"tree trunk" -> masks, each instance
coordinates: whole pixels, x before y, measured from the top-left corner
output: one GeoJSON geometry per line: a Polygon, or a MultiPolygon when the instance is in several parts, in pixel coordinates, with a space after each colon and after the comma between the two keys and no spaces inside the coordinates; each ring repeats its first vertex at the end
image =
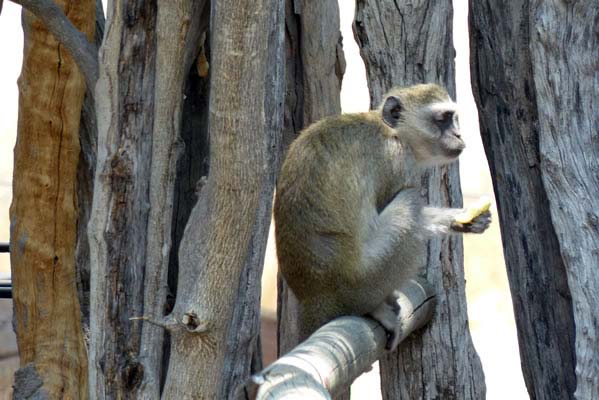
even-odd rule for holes
{"type": "MultiPolygon", "coordinates": [[[[286,63],[287,95],[285,101],[284,150],[294,140],[303,128],[327,116],[341,114],[340,99],[341,82],[345,68],[339,25],[339,9],[337,0],[313,1],[287,0],[285,14],[287,56],[286,63]]],[[[297,301],[283,280],[278,278],[278,355],[283,355],[297,345],[299,340],[297,321],[297,301]]]]}
{"type": "Polygon", "coordinates": [[[599,190],[597,95],[599,91],[599,8],[595,2],[519,1],[515,3],[494,1],[470,2],[471,62],[473,89],[479,110],[482,137],[489,160],[499,208],[505,255],[517,323],[524,376],[531,399],[586,399],[599,398],[599,363],[596,356],[599,345],[599,279],[596,272],[599,249],[599,201],[596,194],[599,190]]]}
{"type": "MultiPolygon", "coordinates": [[[[208,31],[200,37],[198,43],[201,47],[198,55],[187,74],[185,86],[180,136],[183,143],[183,150],[178,162],[174,191],[171,239],[172,243],[169,262],[168,277],[168,289],[166,309],[166,314],[170,314],[173,309],[177,292],[177,282],[179,270],[179,251],[184,231],[192,209],[197,202],[198,192],[209,172],[208,104],[210,83],[209,74],[209,63],[210,57],[208,31]]],[[[164,355],[163,361],[162,382],[165,379],[170,355],[170,335],[167,330],[166,335],[167,340],[163,349],[164,355]]],[[[209,27],[210,8],[208,1],[201,16],[202,27],[209,27]]]]}
{"type": "Polygon", "coordinates": [[[258,337],[260,278],[270,217],[275,173],[278,167],[284,89],[283,58],[283,3],[279,1],[244,1],[233,3],[218,2],[212,5],[211,37],[210,140],[210,175],[200,192],[198,202],[191,213],[179,252],[179,278],[175,308],[167,321],[172,330],[172,347],[163,398],[200,398],[213,399],[242,397],[245,393],[236,391],[249,375],[258,337]]]}
{"type": "MultiPolygon", "coordinates": [[[[152,146],[149,197],[150,206],[148,223],[144,291],[144,316],[151,318],[160,318],[165,315],[166,300],[168,285],[168,270],[170,257],[175,180],[177,163],[181,147],[179,135],[184,98],[183,93],[188,71],[197,54],[201,32],[208,26],[206,19],[201,17],[206,5],[206,1],[182,0],[158,3],[157,13],[156,66],[157,71],[155,84],[152,146]]],[[[141,345],[139,357],[143,367],[143,379],[136,398],[155,399],[160,398],[160,386],[162,374],[162,360],[164,340],[164,329],[149,322],[145,322],[142,328],[141,345]]]]}
{"type": "Polygon", "coordinates": [[[89,227],[90,260],[91,264],[89,364],[90,394],[92,398],[132,398],[144,375],[139,359],[142,325],[129,318],[144,315],[144,282],[147,259],[147,237],[150,208],[149,188],[151,176],[154,114],[156,23],[156,5],[154,1],[124,0],[111,3],[103,45],[100,52],[100,75],[96,87],[96,108],[98,124],[98,150],[93,203],[89,227]]]}
{"type": "MultiPolygon", "coordinates": [[[[422,333],[402,344],[397,352],[388,355],[381,360],[381,372],[383,397],[390,399],[410,399],[416,397],[427,399],[480,399],[485,397],[484,378],[480,361],[474,349],[468,329],[463,268],[463,251],[461,238],[451,237],[444,239],[434,239],[428,245],[426,280],[436,286],[439,303],[435,317],[422,333]]],[[[423,82],[436,82],[446,87],[451,95],[455,95],[452,31],[452,7],[450,1],[436,2],[429,1],[407,2],[377,2],[370,0],[357,0],[354,30],[366,68],[372,107],[378,105],[386,91],[396,85],[405,86],[423,82]]],[[[432,169],[422,177],[422,187],[427,203],[439,206],[460,207],[462,202],[457,162],[449,166],[432,169]]]]}
{"type": "MultiPolygon", "coordinates": [[[[90,266],[89,243],[87,233],[87,228],[91,212],[93,197],[93,190],[97,153],[97,123],[94,96],[94,88],[87,87],[85,94],[81,115],[79,136],[80,152],[77,173],[77,193],[78,207],[77,230],[77,240],[75,252],[78,296],[81,312],[81,319],[84,331],[88,332],[90,313],[89,307],[90,295],[90,266]]],[[[105,19],[101,0],[96,0],[95,45],[98,50],[102,43],[104,33],[105,19]]]]}
{"type": "MultiPolygon", "coordinates": [[[[76,182],[79,153],[79,132],[80,116],[85,90],[84,79],[73,59],[48,31],[42,22],[24,10],[25,45],[22,72],[19,81],[19,121],[14,163],[13,190],[13,201],[10,212],[11,224],[11,257],[15,324],[22,368],[15,375],[14,398],[87,398],[87,359],[80,317],[80,307],[77,298],[75,263],[75,249],[77,230],[77,209],[76,182]]],[[[67,7],[66,15],[89,39],[93,39],[95,16],[95,1],[86,1],[75,4],[58,0],[59,7],[67,7]]]]}

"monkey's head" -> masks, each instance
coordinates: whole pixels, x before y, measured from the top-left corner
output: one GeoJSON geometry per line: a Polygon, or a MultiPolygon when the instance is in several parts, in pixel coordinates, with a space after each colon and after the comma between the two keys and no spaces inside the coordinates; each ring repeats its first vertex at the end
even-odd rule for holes
{"type": "Polygon", "coordinates": [[[424,164],[431,165],[445,164],[456,159],[465,147],[465,143],[461,138],[458,121],[457,106],[452,100],[445,89],[435,84],[421,84],[404,88],[395,88],[385,95],[383,103],[379,109],[383,120],[391,129],[394,137],[407,143],[413,150],[418,161],[424,164]]]}

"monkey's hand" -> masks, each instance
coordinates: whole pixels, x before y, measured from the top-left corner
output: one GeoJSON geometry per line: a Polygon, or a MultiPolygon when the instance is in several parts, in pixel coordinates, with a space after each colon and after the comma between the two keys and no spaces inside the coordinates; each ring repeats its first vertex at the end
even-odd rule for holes
{"type": "Polygon", "coordinates": [[[474,233],[482,233],[488,228],[491,221],[491,213],[489,209],[491,206],[491,199],[485,196],[483,196],[475,203],[460,213],[455,216],[453,221],[451,224],[451,230],[455,232],[474,233]]]}
{"type": "Polygon", "coordinates": [[[402,331],[400,315],[400,306],[398,300],[398,295],[395,291],[393,294],[389,295],[387,299],[372,312],[369,315],[379,322],[386,330],[388,334],[388,339],[385,347],[387,351],[394,351],[403,336],[402,331]]]}
{"type": "Polygon", "coordinates": [[[492,220],[490,211],[486,211],[473,219],[468,223],[462,223],[455,221],[451,224],[451,230],[455,232],[468,233],[483,233],[489,226],[492,220]]]}
{"type": "Polygon", "coordinates": [[[469,207],[463,212],[455,216],[455,220],[456,222],[464,224],[470,223],[478,216],[488,211],[491,204],[491,200],[486,196],[482,196],[479,200],[469,207]]]}
{"type": "Polygon", "coordinates": [[[451,229],[456,232],[473,233],[482,233],[487,229],[491,221],[491,214],[489,210],[491,203],[490,199],[484,195],[474,204],[461,213],[456,215],[451,225],[451,229]]]}

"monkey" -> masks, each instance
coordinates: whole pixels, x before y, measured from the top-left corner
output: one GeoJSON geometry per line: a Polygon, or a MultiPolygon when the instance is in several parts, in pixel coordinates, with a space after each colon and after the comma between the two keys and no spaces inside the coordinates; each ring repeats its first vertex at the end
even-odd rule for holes
{"type": "Polygon", "coordinates": [[[445,89],[435,84],[420,84],[416,86],[391,88],[378,108],[364,113],[345,114],[326,118],[304,129],[290,146],[277,180],[274,206],[275,238],[280,272],[299,302],[299,339],[304,340],[317,329],[334,318],[345,315],[372,316],[388,331],[387,350],[394,350],[400,337],[396,291],[423,269],[427,239],[435,235],[458,233],[482,233],[490,225],[491,215],[488,210],[465,224],[455,218],[466,210],[458,208],[439,208],[422,205],[418,184],[422,170],[431,166],[447,164],[457,159],[465,147],[459,131],[457,108],[445,89]]]}

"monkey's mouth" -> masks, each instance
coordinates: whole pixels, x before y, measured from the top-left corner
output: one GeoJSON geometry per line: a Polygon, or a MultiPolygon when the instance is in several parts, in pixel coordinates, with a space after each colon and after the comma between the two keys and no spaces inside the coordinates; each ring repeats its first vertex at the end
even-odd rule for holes
{"type": "Polygon", "coordinates": [[[466,146],[464,142],[459,135],[451,133],[451,134],[446,135],[443,141],[443,145],[445,152],[448,157],[455,158],[459,156],[466,146]]]}
{"type": "Polygon", "coordinates": [[[457,158],[462,152],[465,147],[465,145],[460,146],[462,147],[454,148],[450,148],[446,149],[446,154],[451,158],[457,158]]]}

